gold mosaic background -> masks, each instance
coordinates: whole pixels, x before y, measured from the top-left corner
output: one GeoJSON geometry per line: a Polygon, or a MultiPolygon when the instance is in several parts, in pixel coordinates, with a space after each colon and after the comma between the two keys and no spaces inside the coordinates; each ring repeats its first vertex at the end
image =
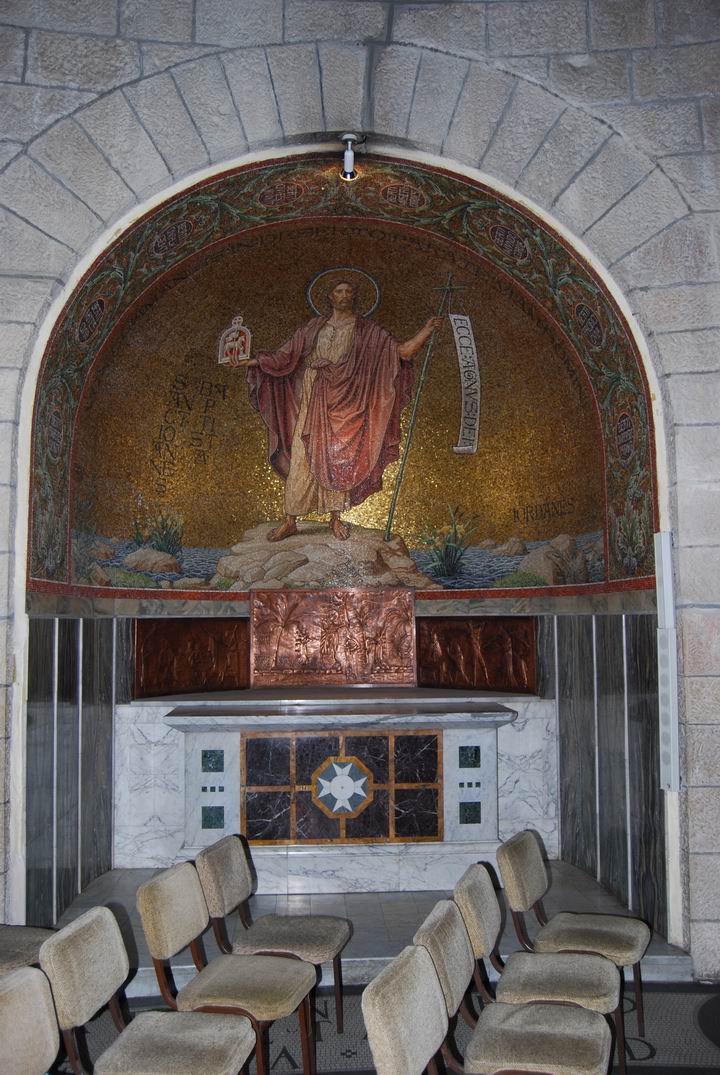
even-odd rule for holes
{"type": "MultiPolygon", "coordinates": [[[[237,543],[246,527],[282,516],[282,482],[268,466],[266,431],[258,414],[250,407],[244,371],[217,365],[217,339],[239,313],[253,332],[253,348],[273,349],[313,315],[305,299],[306,283],[322,269],[350,264],[371,274],[382,288],[381,305],[373,316],[401,341],[413,335],[437,308],[439,286],[452,268],[457,282],[469,285],[452,303],[451,310],[471,315],[480,362],[483,393],[478,454],[460,457],[451,451],[458,434],[460,394],[457,362],[449,323],[438,338],[394,527],[413,548],[424,531],[446,524],[448,503],[480,517],[477,539],[505,540],[515,533],[526,541],[598,530],[603,526],[602,462],[590,390],[562,340],[517,290],[480,263],[470,262],[434,239],[391,225],[332,222],[264,229],[205,254],[156,287],[110,340],[98,360],[77,419],[74,464],[74,529],[118,539],[130,538],[139,495],[144,504],[166,508],[183,515],[185,545],[221,547],[237,543]],[[173,439],[174,471],[161,477],[153,467],[161,429],[173,439]],[[550,501],[563,502],[563,516],[549,521],[533,521],[526,507],[550,501]],[[178,420],[178,385],[184,397],[184,421],[178,420]],[[172,435],[164,416],[174,413],[172,435]]],[[[372,527],[385,526],[396,465],[386,469],[384,490],[346,514],[349,521],[372,527]]]]}

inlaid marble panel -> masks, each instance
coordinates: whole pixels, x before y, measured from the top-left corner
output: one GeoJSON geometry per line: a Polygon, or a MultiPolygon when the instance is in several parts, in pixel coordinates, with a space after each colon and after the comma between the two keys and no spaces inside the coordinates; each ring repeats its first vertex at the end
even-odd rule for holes
{"type": "Polygon", "coordinates": [[[31,619],[29,625],[29,641],[26,762],[26,918],[28,925],[51,926],[55,921],[53,894],[53,842],[54,696],[54,644],[56,621],[49,619],[31,619]]]}
{"type": "Polygon", "coordinates": [[[628,814],[626,770],[623,649],[623,617],[596,617],[597,700],[598,710],[598,768],[600,808],[598,818],[600,881],[623,902],[628,902],[628,814]]]}
{"type": "Polygon", "coordinates": [[[516,721],[498,728],[497,764],[498,770],[498,820],[499,836],[503,841],[524,828],[531,828],[542,836],[548,855],[553,858],[559,854],[558,831],[558,736],[555,704],[549,700],[527,700],[513,699],[512,705],[518,713],[516,721]]]}
{"type": "Polygon", "coordinates": [[[659,740],[657,645],[656,639],[657,617],[649,615],[626,616],[628,718],[631,823],[630,832],[632,851],[632,909],[663,935],[667,934],[667,911],[664,810],[663,794],[659,781],[659,740]]]}
{"type": "Polygon", "coordinates": [[[79,711],[79,620],[60,619],[58,625],[56,800],[56,915],[60,916],[78,892],[78,873],[79,841],[78,837],[80,716],[79,711]]]}
{"type": "Polygon", "coordinates": [[[561,858],[595,875],[597,866],[596,835],[595,722],[594,689],[593,630],[591,617],[558,616],[558,685],[560,805],[561,858]]]}
{"type": "Polygon", "coordinates": [[[82,621],[82,669],[81,830],[81,888],[112,867],[112,744],[113,722],[112,685],[113,653],[113,622],[107,619],[82,621]]]}

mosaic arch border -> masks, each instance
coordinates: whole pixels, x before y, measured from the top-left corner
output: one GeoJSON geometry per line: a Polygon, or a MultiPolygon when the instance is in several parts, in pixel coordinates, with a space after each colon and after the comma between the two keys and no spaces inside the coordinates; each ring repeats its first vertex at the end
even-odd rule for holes
{"type": "MultiPolygon", "coordinates": [[[[658,525],[655,439],[650,391],[640,351],[625,314],[596,270],[563,235],[523,203],[484,181],[421,161],[381,154],[365,157],[362,182],[349,184],[340,181],[336,154],[313,152],[245,163],[210,176],[169,196],[125,228],[99,255],[79,281],[54,324],[41,361],[33,405],[27,574],[27,591],[62,596],[228,601],[228,592],[109,589],[74,585],[70,580],[71,516],[71,462],[77,413],[98,355],[149,287],[207,249],[257,227],[317,219],[370,220],[426,232],[490,266],[513,285],[561,333],[596,402],[605,466],[605,582],[524,590],[417,591],[417,598],[427,599],[589,594],[655,587],[652,536],[658,525]],[[638,568],[631,572],[633,530],[644,532],[646,551],[638,568]],[[628,457],[618,430],[631,420],[633,453],[628,457]]],[[[247,600],[247,592],[236,592],[233,600],[247,600]]]]}

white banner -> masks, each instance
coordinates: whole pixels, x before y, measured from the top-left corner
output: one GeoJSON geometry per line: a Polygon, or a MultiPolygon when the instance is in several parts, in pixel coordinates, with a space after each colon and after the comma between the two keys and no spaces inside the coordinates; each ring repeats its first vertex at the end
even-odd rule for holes
{"type": "Polygon", "coordinates": [[[452,325],[458,359],[462,396],[461,419],[457,445],[453,446],[453,452],[460,454],[471,454],[477,451],[480,411],[481,388],[477,352],[470,319],[467,315],[450,314],[449,318],[452,325]]]}

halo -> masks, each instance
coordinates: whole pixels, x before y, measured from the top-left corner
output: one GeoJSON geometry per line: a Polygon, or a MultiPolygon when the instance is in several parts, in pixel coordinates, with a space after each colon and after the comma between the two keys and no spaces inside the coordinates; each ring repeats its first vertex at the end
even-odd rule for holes
{"type": "Polygon", "coordinates": [[[365,271],[349,266],[341,266],[319,272],[307,283],[306,296],[308,304],[315,314],[320,315],[327,312],[325,298],[338,282],[349,279],[358,289],[358,313],[364,317],[368,317],[378,308],[381,298],[381,289],[376,280],[365,271]]]}

